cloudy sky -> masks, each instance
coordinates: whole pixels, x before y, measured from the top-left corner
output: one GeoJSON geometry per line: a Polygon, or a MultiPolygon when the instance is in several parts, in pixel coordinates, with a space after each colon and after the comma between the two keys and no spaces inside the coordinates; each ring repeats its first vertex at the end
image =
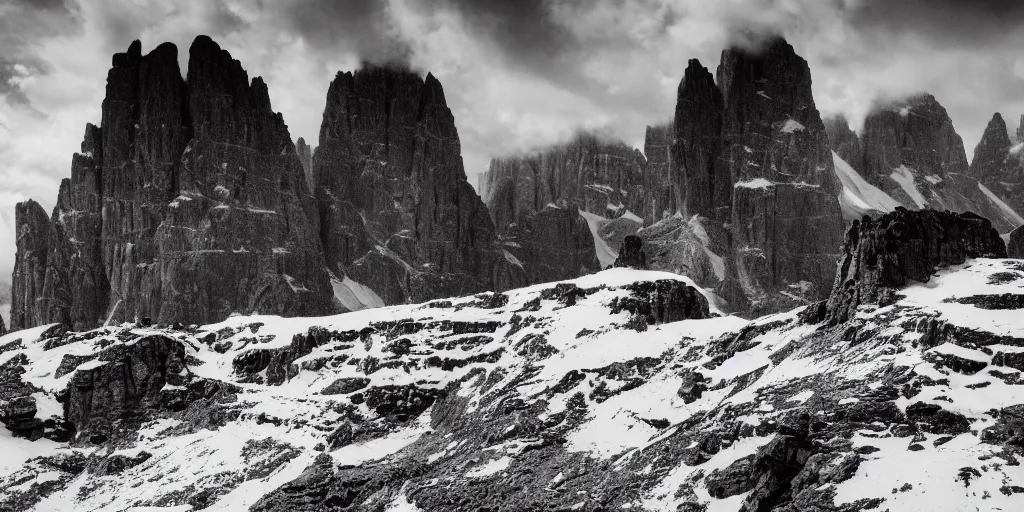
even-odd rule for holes
{"type": "Polygon", "coordinates": [[[580,129],[602,130],[640,148],[646,125],[668,122],[674,109],[675,91],[688,59],[695,58],[714,70],[722,48],[768,32],[783,33],[811,65],[817,104],[823,114],[846,113],[856,124],[874,102],[928,90],[947,107],[970,155],[993,111],[1002,112],[1014,129],[1024,106],[1024,2],[1009,0],[176,0],[0,0],[0,280],[8,280],[14,261],[14,203],[31,197],[52,209],[60,179],[70,174],[71,154],[78,149],[86,122],[98,123],[110,56],[141,38],[144,53],[165,41],[177,43],[185,70],[188,46],[197,34],[209,34],[243,63],[250,75],[265,77],[275,109],[282,112],[294,138],[316,139],[328,84],[338,70],[353,70],[362,60],[402,62],[423,73],[432,71],[443,84],[460,133],[467,172],[473,185],[492,157],[556,143],[580,129]]]}

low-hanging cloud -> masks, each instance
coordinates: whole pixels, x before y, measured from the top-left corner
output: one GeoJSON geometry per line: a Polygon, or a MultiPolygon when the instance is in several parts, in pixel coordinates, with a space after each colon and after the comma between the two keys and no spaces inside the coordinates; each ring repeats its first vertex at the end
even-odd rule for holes
{"type": "Polygon", "coordinates": [[[182,70],[187,66],[187,47],[197,34],[208,34],[237,57],[252,76],[264,76],[275,109],[282,111],[293,135],[315,144],[328,84],[338,70],[354,69],[362,61],[407,65],[422,73],[432,71],[443,84],[461,136],[467,173],[474,184],[491,157],[536,149],[568,138],[581,129],[602,131],[641,148],[645,126],[667,122],[673,115],[676,89],[689,58],[697,58],[714,72],[721,50],[730,45],[755,46],[769,34],[783,33],[811,65],[816,101],[823,114],[846,113],[856,125],[875,103],[928,90],[947,107],[970,155],[992,113],[1000,111],[1012,122],[1024,109],[1024,3],[1006,0],[499,0],[211,0],[200,2],[184,0],[12,0],[0,5],[0,181],[0,270],[0,277],[10,273],[13,262],[13,203],[32,196],[51,209],[59,180],[67,175],[86,122],[97,122],[111,52],[123,51],[134,38],[142,39],[144,52],[167,40],[178,44],[182,70]]]}

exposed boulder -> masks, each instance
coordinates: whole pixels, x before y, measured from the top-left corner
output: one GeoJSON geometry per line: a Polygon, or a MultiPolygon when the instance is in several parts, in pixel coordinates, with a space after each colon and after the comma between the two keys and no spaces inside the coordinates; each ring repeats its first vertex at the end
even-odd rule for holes
{"type": "Polygon", "coordinates": [[[690,319],[703,319],[712,317],[707,299],[695,288],[677,280],[659,280],[651,282],[640,282],[625,286],[630,292],[630,296],[613,300],[610,308],[612,313],[627,311],[651,325],[667,323],[690,319]]]}
{"type": "Polygon", "coordinates": [[[688,371],[683,374],[682,383],[677,391],[677,395],[684,400],[684,403],[691,403],[701,398],[704,391],[706,391],[706,379],[702,373],[694,371],[688,371]]]}
{"type": "Polygon", "coordinates": [[[959,214],[930,210],[910,211],[903,208],[898,209],[877,219],[866,217],[860,221],[855,221],[848,231],[831,295],[828,300],[828,320],[832,323],[839,323],[853,318],[858,306],[869,304],[886,305],[894,301],[896,292],[906,286],[910,280],[927,282],[937,267],[961,264],[968,258],[983,257],[1006,257],[1006,246],[988,220],[969,213],[959,214]]]}
{"type": "Polygon", "coordinates": [[[615,267],[625,267],[637,269],[647,269],[647,258],[643,248],[643,241],[639,236],[631,235],[625,238],[619,250],[619,254],[613,265],[615,267]]]}
{"type": "Polygon", "coordinates": [[[425,80],[409,70],[369,66],[352,73],[339,73],[329,88],[319,143],[313,162],[321,227],[321,238],[330,271],[369,287],[388,304],[411,302],[488,290],[501,290],[525,283],[522,270],[507,259],[496,245],[495,228],[482,201],[466,180],[458,134],[440,83],[429,73],[425,80]]]}

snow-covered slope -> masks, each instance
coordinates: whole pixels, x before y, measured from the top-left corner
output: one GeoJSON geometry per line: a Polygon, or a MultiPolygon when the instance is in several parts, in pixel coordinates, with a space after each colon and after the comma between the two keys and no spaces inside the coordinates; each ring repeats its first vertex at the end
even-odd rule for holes
{"type": "Polygon", "coordinates": [[[842,185],[842,193],[839,197],[840,204],[844,218],[848,221],[857,220],[866,215],[876,215],[891,211],[901,204],[882,191],[868,182],[833,150],[834,172],[840,180],[842,185]]]}
{"type": "Polygon", "coordinates": [[[618,255],[616,250],[609,246],[606,240],[600,235],[600,231],[603,226],[607,224],[611,220],[592,213],[580,209],[579,213],[587,222],[590,231],[594,241],[597,257],[602,268],[606,268],[613,264],[618,255]]]}
{"type": "Polygon", "coordinates": [[[1024,496],[1024,471],[1019,464],[1024,424],[1024,324],[1019,319],[1024,282],[1024,260],[978,260],[944,270],[926,284],[913,285],[889,307],[862,307],[855,320],[838,326],[807,323],[798,310],[753,321],[720,315],[685,278],[667,273],[614,269],[563,283],[414,305],[370,309],[328,318],[239,317],[191,331],[125,325],[75,335],[44,327],[0,337],[0,412],[34,442],[0,429],[0,510],[405,510],[724,510],[1016,510],[1024,496]]]}

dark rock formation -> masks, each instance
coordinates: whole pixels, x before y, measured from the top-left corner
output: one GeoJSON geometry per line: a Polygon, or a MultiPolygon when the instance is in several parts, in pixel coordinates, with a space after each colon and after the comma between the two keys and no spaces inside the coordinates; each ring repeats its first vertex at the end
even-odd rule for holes
{"type": "Polygon", "coordinates": [[[1010,233],[1008,237],[1007,250],[1008,257],[1024,259],[1024,226],[1020,226],[1010,233]]]}
{"type": "MultiPolygon", "coordinates": [[[[485,200],[500,234],[510,225],[520,222],[522,218],[560,200],[576,202],[581,210],[608,218],[617,217],[630,208],[627,203],[633,195],[633,190],[641,186],[644,167],[646,160],[640,152],[619,141],[611,140],[590,133],[579,133],[570,142],[533,154],[492,160],[489,170],[482,179],[486,191],[485,200]]],[[[662,132],[648,131],[652,136],[662,132]]],[[[644,212],[633,212],[640,215],[644,212]]]]}
{"type": "Polygon", "coordinates": [[[676,128],[672,123],[660,126],[648,126],[645,133],[644,152],[646,164],[641,177],[642,189],[633,191],[635,196],[627,197],[627,204],[631,212],[642,218],[644,224],[656,222],[665,215],[684,209],[684,189],[676,179],[678,175],[677,164],[673,159],[674,149],[676,142],[676,128]]]}
{"type": "Polygon", "coordinates": [[[681,214],[668,217],[635,233],[642,240],[648,266],[653,269],[671,272],[689,277],[697,284],[707,289],[719,290],[725,282],[727,260],[723,257],[727,252],[728,232],[724,229],[713,229],[709,231],[707,227],[722,227],[709,219],[698,217],[692,217],[687,221],[681,214]]]}
{"type": "Polygon", "coordinates": [[[698,215],[723,222],[728,220],[733,192],[731,179],[720,158],[723,142],[721,136],[724,102],[722,92],[716,84],[713,75],[695,59],[691,59],[678,88],[674,122],[675,138],[672,155],[677,171],[671,183],[681,191],[681,206],[672,211],[681,211],[687,217],[698,215]]]}
{"type": "MultiPolygon", "coordinates": [[[[580,268],[590,272],[593,266],[581,267],[575,263],[580,259],[590,260],[589,246],[593,245],[601,266],[611,265],[615,257],[614,249],[624,237],[674,211],[681,202],[681,188],[672,182],[675,166],[671,156],[674,129],[670,126],[647,127],[645,147],[650,159],[622,142],[589,133],[579,133],[570,141],[533,154],[493,159],[487,173],[481,177],[481,189],[499,234],[506,243],[519,244],[529,243],[523,236],[522,226],[537,222],[531,219],[550,207],[578,209],[585,217],[592,243],[582,247],[589,252],[560,262],[550,261],[545,264],[563,266],[558,275],[576,277],[580,268]]],[[[544,239],[534,242],[543,245],[556,244],[567,245],[566,241],[544,239]]],[[[528,272],[530,282],[544,282],[544,276],[528,272]]]]}
{"type": "Polygon", "coordinates": [[[104,264],[102,238],[102,162],[103,137],[102,130],[88,123],[80,152],[72,157],[72,177],[62,181],[56,206],[51,219],[52,231],[47,243],[49,252],[45,287],[38,299],[45,304],[45,322],[57,322],[76,329],[88,329],[101,323],[106,315],[111,290],[104,264]]]}
{"type": "Polygon", "coordinates": [[[181,385],[185,383],[184,345],[165,336],[154,335],[140,339],[131,345],[117,344],[113,345],[100,354],[98,359],[107,363],[90,369],[76,371],[69,384],[64,398],[65,418],[74,425],[81,440],[97,437],[109,438],[115,429],[120,429],[130,424],[137,425],[148,418],[146,412],[159,406],[161,391],[165,384],[181,385]]]}
{"type": "Polygon", "coordinates": [[[299,137],[296,143],[296,152],[302,165],[308,186],[311,191],[315,191],[316,188],[312,162],[313,160],[314,149],[305,142],[304,138],[299,137]]]}
{"type": "Polygon", "coordinates": [[[711,317],[709,304],[706,298],[696,289],[681,281],[673,280],[657,280],[630,284],[625,287],[630,292],[630,296],[613,299],[610,306],[611,313],[627,311],[640,318],[650,325],[661,324],[690,319],[703,319],[711,317]]]}
{"type": "Polygon", "coordinates": [[[321,225],[321,238],[330,270],[367,286],[390,304],[489,290],[501,290],[523,283],[522,270],[507,259],[496,245],[494,226],[483,203],[466,180],[458,135],[440,83],[431,74],[424,79],[407,70],[368,66],[354,73],[339,73],[330,86],[314,163],[321,225]]]}
{"type": "Polygon", "coordinates": [[[841,187],[834,173],[828,138],[812,97],[810,72],[807,64],[783,39],[773,39],[757,53],[734,49],[724,51],[717,74],[724,100],[722,133],[724,176],[729,176],[733,184],[731,214],[733,260],[736,273],[731,277],[739,286],[723,290],[724,298],[731,303],[741,302],[744,297],[736,297],[739,289],[756,311],[772,311],[794,306],[794,302],[782,293],[798,289],[802,300],[815,300],[827,296],[842,239],[843,222],[838,200],[841,187]]]}
{"type": "Polygon", "coordinates": [[[220,320],[235,312],[298,315],[324,314],[336,310],[318,239],[318,214],[282,116],[272,112],[266,86],[259,77],[250,81],[239,63],[207,37],[199,36],[191,46],[187,82],[182,80],[175,46],[166,42],[143,57],[138,40],[113,58],[102,109],[101,129],[88,124],[81,152],[73,158],[71,178],[63,181],[50,228],[44,228],[36,207],[19,248],[19,264],[16,271],[20,297],[12,308],[18,329],[55,321],[80,330],[103,322],[150,318],[158,322],[206,323],[220,320]]]}
{"type": "Polygon", "coordinates": [[[831,149],[852,167],[859,172],[861,171],[863,154],[860,139],[856,133],[850,129],[848,121],[845,117],[840,115],[831,117],[823,120],[827,134],[829,138],[831,149]]]}
{"type": "Polygon", "coordinates": [[[30,200],[18,204],[16,208],[15,221],[16,242],[17,252],[12,281],[11,329],[15,331],[45,323],[47,317],[39,299],[42,295],[47,268],[48,244],[51,226],[44,209],[34,201],[30,200]]]}
{"type": "Polygon", "coordinates": [[[595,240],[586,221],[581,217],[575,204],[560,201],[522,219],[520,223],[510,227],[502,237],[506,255],[511,255],[512,263],[523,268],[530,282],[539,283],[570,279],[600,270],[595,250],[595,240]]]}
{"type": "Polygon", "coordinates": [[[858,306],[869,304],[887,305],[894,301],[896,292],[906,286],[910,280],[927,282],[938,267],[960,264],[970,257],[1006,257],[1005,245],[989,221],[976,215],[927,210],[913,211],[898,209],[875,220],[868,217],[854,223],[848,231],[831,295],[828,300],[828,319],[830,323],[839,323],[853,318],[858,306]]]}
{"type": "Polygon", "coordinates": [[[639,237],[635,235],[630,235],[625,238],[619,250],[619,255],[612,266],[617,267],[625,267],[637,269],[647,269],[647,258],[643,248],[643,240],[639,237]]]}
{"type": "Polygon", "coordinates": [[[634,214],[644,242],[656,250],[649,262],[654,269],[683,272],[728,301],[731,310],[753,314],[784,309],[827,297],[844,228],[838,198],[841,186],[835,174],[827,135],[812,98],[808,64],[782,39],[773,39],[758,52],[732,49],[723,53],[717,81],[697,60],[691,60],[680,84],[674,121],[670,126],[648,128],[644,156],[631,153],[625,145],[603,146],[594,138],[581,137],[533,156],[494,160],[481,185],[499,232],[556,199],[576,200],[588,215],[599,257],[614,258],[613,249],[627,234],[623,226],[607,227],[634,214]],[[600,156],[604,153],[619,155],[614,158],[600,156]]]}

